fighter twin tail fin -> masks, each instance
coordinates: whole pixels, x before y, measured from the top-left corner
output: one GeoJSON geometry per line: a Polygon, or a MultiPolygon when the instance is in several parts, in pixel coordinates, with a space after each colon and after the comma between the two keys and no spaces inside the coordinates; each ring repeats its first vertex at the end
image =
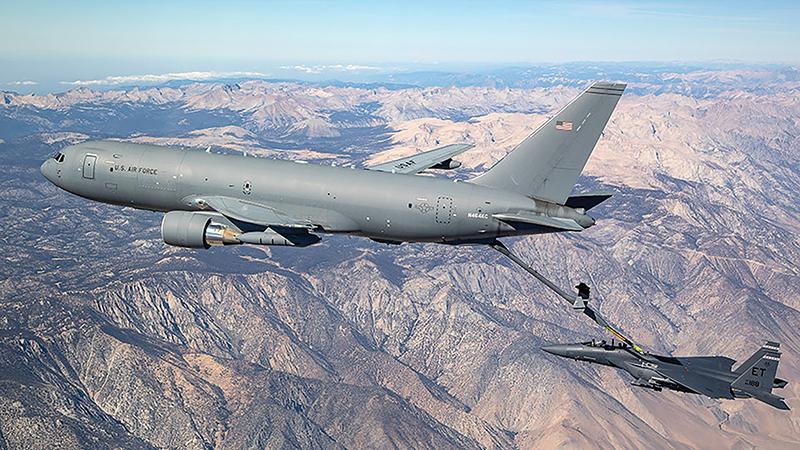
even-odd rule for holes
{"type": "MultiPolygon", "coordinates": [[[[777,370],[780,359],[779,344],[774,342],[768,342],[735,371],[740,376],[731,384],[732,388],[743,392],[776,408],[787,410],[789,409],[783,398],[771,393],[776,383],[777,370]]],[[[786,386],[784,381],[783,384],[779,387],[786,386]]]]}

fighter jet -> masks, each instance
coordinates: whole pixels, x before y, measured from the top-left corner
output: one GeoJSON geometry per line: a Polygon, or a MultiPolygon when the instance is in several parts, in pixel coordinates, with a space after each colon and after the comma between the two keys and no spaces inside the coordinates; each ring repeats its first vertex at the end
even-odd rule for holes
{"type": "Polygon", "coordinates": [[[545,352],[559,356],[617,368],[626,371],[634,377],[633,385],[660,391],[664,388],[681,392],[694,393],[716,398],[755,398],[776,408],[789,410],[784,399],[772,393],[772,388],[784,388],[788,382],[776,377],[780,355],[778,343],[768,342],[736,369],[732,370],[735,360],[720,356],[675,357],[652,354],[646,351],[616,325],[609,321],[589,304],[591,290],[584,282],[575,286],[578,294],[572,294],[554,283],[518,257],[500,242],[494,242],[491,247],[503,254],[544,284],[549,289],[568,302],[574,310],[586,316],[621,340],[618,344],[592,341],[575,344],[561,344],[542,347],[545,352]]]}
{"type": "Polygon", "coordinates": [[[778,409],[787,410],[791,409],[782,398],[772,393],[772,389],[785,387],[788,382],[776,377],[780,355],[778,342],[767,342],[746,361],[733,370],[735,360],[721,356],[674,357],[637,352],[624,343],[608,344],[604,341],[590,341],[576,344],[554,345],[542,347],[545,352],[562,357],[613,367],[624,370],[634,377],[633,385],[657,391],[664,389],[703,395],[713,398],[733,399],[738,398],[754,398],[778,409]]]}
{"type": "Polygon", "coordinates": [[[115,141],[91,141],[67,147],[43,163],[40,170],[47,179],[64,190],[89,199],[116,205],[165,212],[161,226],[162,239],[169,245],[203,249],[211,246],[240,244],[308,246],[321,240],[317,233],[360,235],[383,243],[430,242],[452,244],[493,242],[497,237],[584,230],[596,222],[586,212],[611,196],[608,192],[570,195],[576,182],[625,88],[624,84],[594,83],[486,172],[466,182],[416,175],[428,169],[452,170],[460,165],[452,159],[471,146],[454,144],[363,169],[306,164],[299,162],[220,154],[115,141]]]}

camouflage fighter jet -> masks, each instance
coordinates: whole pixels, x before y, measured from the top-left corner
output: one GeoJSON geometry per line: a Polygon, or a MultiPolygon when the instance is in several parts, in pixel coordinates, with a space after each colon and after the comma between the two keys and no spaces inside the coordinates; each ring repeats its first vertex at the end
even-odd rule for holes
{"type": "Polygon", "coordinates": [[[590,341],[581,343],[549,345],[542,348],[545,352],[562,357],[608,366],[624,370],[634,377],[632,385],[659,391],[666,389],[682,392],[698,394],[720,399],[754,398],[781,410],[790,410],[783,398],[772,393],[773,389],[786,387],[787,381],[776,377],[780,357],[779,344],[775,342],[767,342],[749,358],[734,370],[735,360],[722,356],[705,356],[673,357],[637,352],[625,343],[608,344],[604,341],[590,341]]]}

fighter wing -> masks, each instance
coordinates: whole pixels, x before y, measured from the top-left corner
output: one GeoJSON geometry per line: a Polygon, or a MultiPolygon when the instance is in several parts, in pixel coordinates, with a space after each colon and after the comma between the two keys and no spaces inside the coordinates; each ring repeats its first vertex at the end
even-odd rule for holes
{"type": "Polygon", "coordinates": [[[263,204],[240,199],[222,196],[206,196],[198,200],[198,203],[203,203],[212,209],[231,219],[257,225],[278,227],[295,228],[314,229],[316,225],[306,220],[291,217],[282,212],[263,204]]]}
{"type": "Polygon", "coordinates": [[[731,387],[730,383],[708,376],[701,375],[683,366],[675,365],[659,365],[656,371],[662,375],[669,378],[676,383],[694,392],[713,398],[734,398],[731,393],[731,387]]]}
{"type": "Polygon", "coordinates": [[[690,356],[688,357],[680,357],[676,358],[683,364],[690,367],[694,367],[703,368],[725,372],[731,372],[733,364],[737,361],[730,358],[722,356],[690,356]]]}
{"type": "Polygon", "coordinates": [[[432,150],[415,154],[410,156],[373,166],[367,168],[373,170],[395,173],[408,174],[415,174],[430,168],[454,169],[460,166],[460,162],[452,161],[452,157],[462,153],[474,146],[467,144],[452,144],[432,150]]]}

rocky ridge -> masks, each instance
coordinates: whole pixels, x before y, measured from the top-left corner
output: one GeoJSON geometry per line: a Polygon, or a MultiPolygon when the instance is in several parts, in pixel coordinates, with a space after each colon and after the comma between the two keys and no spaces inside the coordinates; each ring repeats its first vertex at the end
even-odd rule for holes
{"type": "MultiPolygon", "coordinates": [[[[639,390],[611,370],[556,359],[537,349],[548,342],[580,340],[601,335],[517,269],[486,249],[415,244],[392,247],[335,236],[310,249],[228,248],[199,252],[169,248],[159,241],[157,214],[90,203],[57,190],[38,177],[37,162],[67,142],[94,137],[103,112],[75,122],[53,121],[47,105],[18,104],[0,113],[3,121],[36,116],[49,133],[11,136],[0,145],[3,224],[0,317],[0,349],[5,369],[0,378],[0,446],[11,448],[80,447],[244,448],[291,447],[539,448],[561,446],[642,447],[796,447],[798,414],[779,412],[753,401],[716,401],[693,396],[639,390]]],[[[800,95],[791,88],[779,93],[728,92],[704,98],[673,94],[626,94],[581,179],[582,188],[615,188],[619,194],[594,212],[599,224],[583,233],[512,240],[513,249],[564,284],[584,279],[593,286],[601,309],[655,352],[725,354],[742,360],[768,338],[780,340],[784,349],[780,372],[791,384],[782,392],[793,407],[798,400],[798,296],[800,289],[798,222],[800,95]]],[[[255,82],[247,96],[224,86],[193,86],[148,93],[79,91],[69,95],[81,101],[51,100],[66,112],[97,97],[105,108],[165,106],[226,112],[210,123],[178,133],[145,133],[133,126],[120,138],[278,155],[315,148],[318,136],[296,137],[299,148],[283,150],[266,144],[255,115],[283,129],[310,117],[325,116],[339,134],[307,159],[367,163],[456,141],[476,144],[464,157],[463,178],[492,164],[571,96],[576,89],[542,90],[434,88],[395,90],[296,86],[255,82]],[[344,139],[349,129],[359,129],[386,150],[373,156],[344,139]],[[329,119],[367,103],[364,122],[329,119]]]]}

